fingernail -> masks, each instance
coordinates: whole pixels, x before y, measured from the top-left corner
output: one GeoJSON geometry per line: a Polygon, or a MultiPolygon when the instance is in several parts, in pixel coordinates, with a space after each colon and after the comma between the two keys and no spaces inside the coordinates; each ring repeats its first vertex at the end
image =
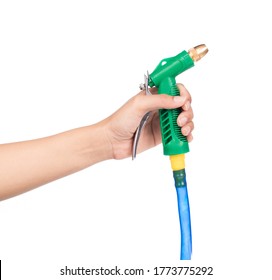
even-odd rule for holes
{"type": "Polygon", "coordinates": [[[190,132],[190,128],[187,127],[182,130],[184,131],[182,131],[185,136],[187,136],[190,132]]]}
{"type": "Polygon", "coordinates": [[[183,96],[174,96],[174,98],[173,99],[175,103],[183,104],[185,100],[185,97],[183,96]]]}
{"type": "Polygon", "coordinates": [[[192,134],[190,134],[187,138],[188,142],[192,142],[193,138],[192,134]]]}
{"type": "Polygon", "coordinates": [[[185,117],[181,117],[183,118],[178,119],[178,122],[179,126],[183,126],[187,121],[188,119],[185,117]]]}

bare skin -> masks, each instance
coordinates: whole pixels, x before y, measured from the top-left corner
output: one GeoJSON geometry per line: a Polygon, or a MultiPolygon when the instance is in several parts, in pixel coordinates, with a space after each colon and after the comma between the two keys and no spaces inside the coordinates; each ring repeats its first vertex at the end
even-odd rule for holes
{"type": "Polygon", "coordinates": [[[192,132],[194,125],[192,121],[193,117],[193,112],[191,106],[191,97],[189,93],[183,85],[179,84],[180,97],[172,97],[165,95],[157,95],[156,89],[152,89],[153,96],[146,96],[143,91],[134,96],[112,115],[96,124],[71,130],[55,135],[43,138],[15,143],[0,144],[0,201],[20,194],[55,180],[79,171],[99,162],[111,159],[123,159],[131,156],[133,139],[134,134],[142,118],[146,112],[152,111],[152,114],[142,132],[138,149],[138,153],[153,147],[161,143],[161,136],[157,109],[162,108],[169,109],[182,107],[183,111],[178,117],[177,122],[179,126],[182,126],[182,133],[187,136],[189,142],[192,141],[192,132]]]}

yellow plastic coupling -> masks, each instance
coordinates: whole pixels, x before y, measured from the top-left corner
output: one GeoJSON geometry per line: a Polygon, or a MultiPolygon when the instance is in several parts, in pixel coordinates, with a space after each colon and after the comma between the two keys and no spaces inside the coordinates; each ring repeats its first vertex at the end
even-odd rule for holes
{"type": "Polygon", "coordinates": [[[171,155],[170,158],[172,170],[175,171],[183,169],[185,169],[185,154],[180,154],[176,155],[171,155]]]}

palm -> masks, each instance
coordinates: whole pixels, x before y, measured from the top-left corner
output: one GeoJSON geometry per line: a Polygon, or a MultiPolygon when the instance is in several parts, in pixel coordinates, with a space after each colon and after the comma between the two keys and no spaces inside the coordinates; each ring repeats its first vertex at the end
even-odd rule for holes
{"type": "MultiPolygon", "coordinates": [[[[116,159],[122,159],[128,157],[132,155],[132,151],[134,136],[136,130],[140,122],[141,118],[128,118],[124,122],[120,122],[111,127],[112,132],[112,137],[111,142],[114,147],[114,152],[115,150],[114,157],[116,159]]],[[[141,133],[138,145],[137,152],[139,153],[152,147],[153,147],[161,142],[160,130],[158,112],[152,112],[149,119],[143,129],[141,133]]]]}

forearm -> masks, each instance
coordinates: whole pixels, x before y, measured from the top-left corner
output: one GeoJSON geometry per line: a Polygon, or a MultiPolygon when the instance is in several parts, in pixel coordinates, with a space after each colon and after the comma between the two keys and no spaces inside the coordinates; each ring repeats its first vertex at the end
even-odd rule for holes
{"type": "Polygon", "coordinates": [[[0,200],[14,196],[78,171],[101,161],[112,158],[111,146],[108,142],[103,123],[80,128],[72,130],[52,136],[34,140],[0,145],[0,200]]]}

